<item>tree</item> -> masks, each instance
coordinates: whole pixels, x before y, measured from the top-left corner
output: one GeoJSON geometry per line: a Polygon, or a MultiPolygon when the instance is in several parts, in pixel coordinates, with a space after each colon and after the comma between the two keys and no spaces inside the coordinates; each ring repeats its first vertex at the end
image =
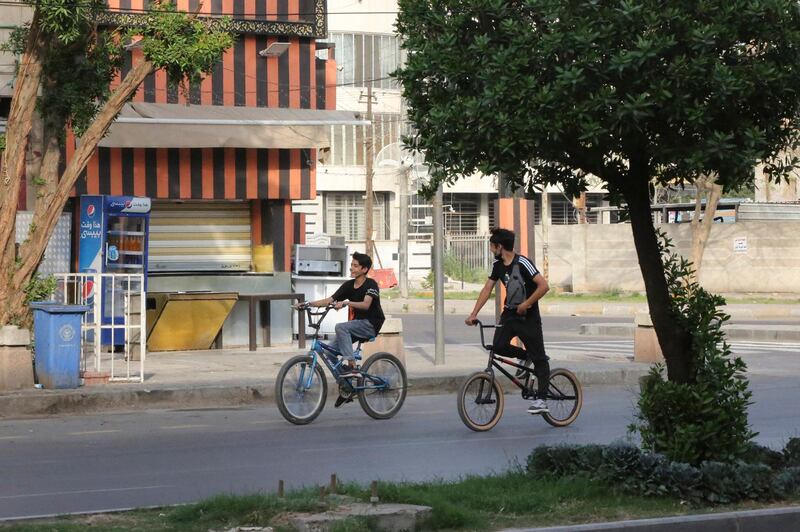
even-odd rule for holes
{"type": "Polygon", "coordinates": [[[45,2],[29,2],[34,11],[30,25],[15,32],[6,47],[22,56],[19,63],[7,126],[0,180],[0,325],[25,322],[27,314],[25,297],[53,230],[75,184],[99,143],[126,102],[130,100],[146,77],[157,69],[164,69],[171,83],[177,85],[196,84],[210,71],[233,42],[229,19],[218,20],[213,27],[190,14],[178,12],[171,3],[152,4],[144,18],[130,28],[99,28],[94,22],[98,13],[106,8],[104,0],[49,0],[45,2]],[[28,176],[36,188],[34,220],[27,238],[16,253],[14,225],[27,145],[36,109],[42,116],[44,137],[42,153],[32,153],[37,174],[28,176]],[[59,171],[67,128],[73,129],[80,143],[63,171],[59,171]],[[135,42],[142,50],[142,59],[121,77],[126,46],[135,42]],[[113,89],[112,83],[118,75],[122,78],[113,89]]]}
{"type": "Polygon", "coordinates": [[[796,144],[800,78],[800,18],[795,0],[528,0],[524,2],[496,0],[401,0],[397,28],[408,54],[407,64],[398,71],[414,132],[407,142],[424,152],[433,177],[430,188],[479,171],[487,175],[505,173],[518,185],[533,189],[560,183],[571,198],[586,189],[587,175],[602,178],[615,204],[626,204],[654,327],[667,363],[670,380],[692,382],[692,338],[672,308],[650,210],[651,189],[655,183],[681,183],[709,174],[728,191],[752,182],[755,163],[765,161],[774,180],[783,177],[796,162],[780,154],[796,144]]]}

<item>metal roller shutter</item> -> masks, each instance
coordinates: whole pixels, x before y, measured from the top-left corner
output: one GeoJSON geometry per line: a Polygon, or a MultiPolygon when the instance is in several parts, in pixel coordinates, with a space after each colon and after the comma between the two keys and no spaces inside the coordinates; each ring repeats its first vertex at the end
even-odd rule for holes
{"type": "Polygon", "coordinates": [[[251,267],[251,224],[249,202],[188,202],[182,203],[154,202],[151,214],[148,272],[181,271],[249,271],[251,267]]]}

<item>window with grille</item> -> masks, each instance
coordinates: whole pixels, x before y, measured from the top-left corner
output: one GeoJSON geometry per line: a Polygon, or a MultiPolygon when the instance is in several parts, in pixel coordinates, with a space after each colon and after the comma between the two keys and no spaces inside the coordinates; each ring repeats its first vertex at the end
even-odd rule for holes
{"type": "Polygon", "coordinates": [[[400,64],[401,54],[398,36],[392,35],[357,33],[336,33],[332,32],[329,37],[335,44],[335,55],[337,66],[341,69],[337,77],[338,84],[364,87],[371,81],[374,88],[387,89],[399,89],[398,82],[390,77],[390,73],[397,69],[400,64]]]}
{"type": "MultiPolygon", "coordinates": [[[[367,128],[363,126],[338,126],[331,126],[331,151],[328,164],[332,166],[365,166],[367,148],[364,135],[367,128]]],[[[377,155],[381,149],[390,144],[400,142],[402,135],[406,133],[402,128],[405,122],[400,114],[390,113],[374,113],[371,127],[373,140],[373,156],[377,155]]]]}
{"type": "MultiPolygon", "coordinates": [[[[325,194],[325,232],[329,234],[342,235],[349,241],[364,241],[366,232],[365,206],[364,192],[336,192],[325,194]]],[[[389,231],[387,200],[388,193],[375,193],[375,200],[373,206],[373,228],[375,232],[375,239],[380,240],[388,239],[389,231]]]]}

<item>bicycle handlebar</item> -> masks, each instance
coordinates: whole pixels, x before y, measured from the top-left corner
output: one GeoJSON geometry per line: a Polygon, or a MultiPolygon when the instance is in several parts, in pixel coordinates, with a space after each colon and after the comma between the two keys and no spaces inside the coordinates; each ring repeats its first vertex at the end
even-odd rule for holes
{"type": "Polygon", "coordinates": [[[493,324],[489,325],[485,325],[478,319],[474,320],[474,324],[478,325],[480,330],[481,342],[482,346],[487,350],[492,349],[492,345],[487,345],[485,341],[484,329],[493,328],[498,328],[503,326],[501,325],[497,325],[493,324]]]}

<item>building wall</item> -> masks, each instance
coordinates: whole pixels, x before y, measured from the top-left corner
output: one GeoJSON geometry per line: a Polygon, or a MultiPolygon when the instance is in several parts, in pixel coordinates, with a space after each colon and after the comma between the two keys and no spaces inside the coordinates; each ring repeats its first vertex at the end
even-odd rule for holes
{"type": "MultiPolygon", "coordinates": [[[[0,42],[6,42],[11,34],[14,27],[20,26],[29,21],[32,16],[32,9],[26,5],[22,4],[19,6],[6,5],[0,6],[0,42]]],[[[11,54],[4,52],[0,52],[0,96],[11,96],[13,92],[13,87],[12,83],[15,72],[15,57],[11,54]]]]}
{"type": "MultiPolygon", "coordinates": [[[[800,222],[738,222],[734,224],[714,224],[705,251],[700,279],[702,286],[713,292],[800,293],[800,242],[796,236],[800,231],[800,222]],[[735,245],[741,250],[746,241],[745,251],[734,250],[735,245]]],[[[549,226],[549,275],[551,285],[578,292],[617,290],[628,291],[643,291],[644,287],[629,224],[593,225],[549,226]]],[[[678,253],[688,258],[691,251],[691,228],[689,224],[665,224],[660,226],[672,239],[678,253]]],[[[542,241],[541,226],[537,226],[535,263],[542,267],[542,241]]]]}

